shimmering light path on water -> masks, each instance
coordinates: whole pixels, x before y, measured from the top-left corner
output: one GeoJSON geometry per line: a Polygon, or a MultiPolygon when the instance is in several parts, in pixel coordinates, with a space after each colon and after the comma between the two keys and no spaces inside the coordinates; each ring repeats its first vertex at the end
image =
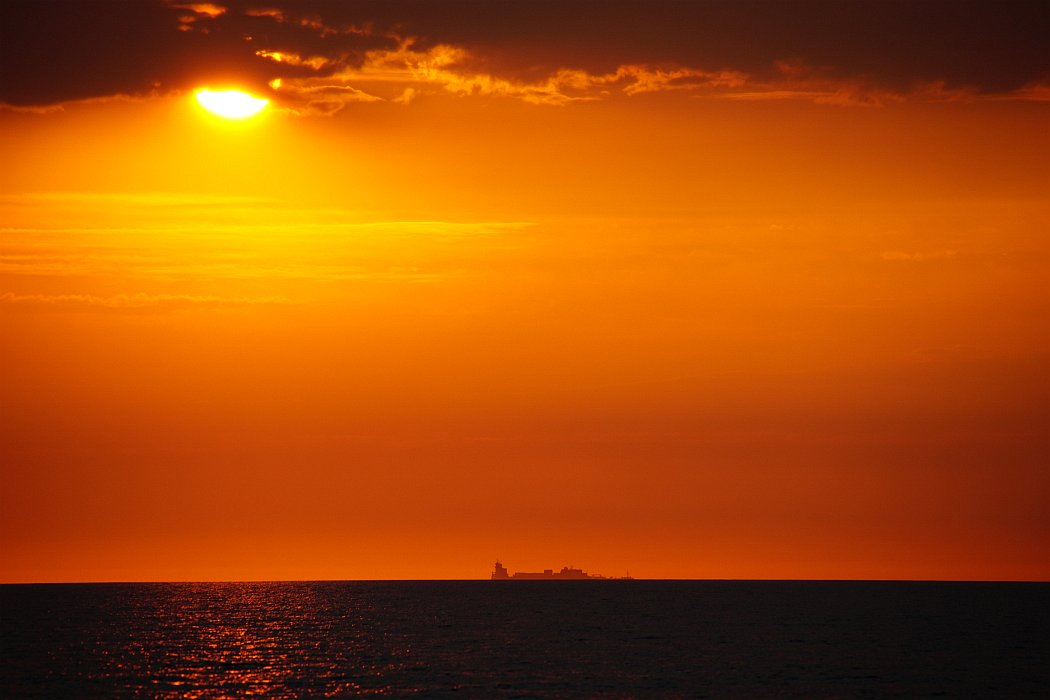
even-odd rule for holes
{"type": "Polygon", "coordinates": [[[1050,584],[828,582],[667,582],[663,581],[487,582],[301,582],[275,583],[0,585],[3,666],[0,687],[2,697],[341,697],[376,694],[474,697],[515,696],[909,697],[938,694],[984,697],[1041,697],[1050,682],[1050,584]]]}

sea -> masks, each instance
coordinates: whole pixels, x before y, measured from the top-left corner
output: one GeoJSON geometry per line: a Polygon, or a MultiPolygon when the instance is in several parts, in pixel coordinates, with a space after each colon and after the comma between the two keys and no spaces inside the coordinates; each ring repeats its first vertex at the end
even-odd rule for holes
{"type": "Polygon", "coordinates": [[[606,580],[602,581],[448,581],[45,584],[0,586],[0,698],[346,698],[362,696],[486,698],[923,698],[1050,698],[1050,583],[606,580]]]}

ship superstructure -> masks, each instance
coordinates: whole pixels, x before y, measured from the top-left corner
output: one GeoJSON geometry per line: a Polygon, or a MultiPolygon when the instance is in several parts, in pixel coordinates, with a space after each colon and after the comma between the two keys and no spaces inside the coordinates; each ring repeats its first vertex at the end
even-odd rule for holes
{"type": "Polygon", "coordinates": [[[501,562],[497,560],[490,580],[605,580],[605,576],[594,574],[589,574],[582,569],[571,567],[563,567],[559,572],[549,568],[541,572],[516,572],[511,574],[501,562]]]}

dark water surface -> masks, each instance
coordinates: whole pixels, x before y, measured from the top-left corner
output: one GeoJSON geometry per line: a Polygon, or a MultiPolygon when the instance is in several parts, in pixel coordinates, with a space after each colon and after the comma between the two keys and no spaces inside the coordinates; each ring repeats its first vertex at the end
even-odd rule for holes
{"type": "Polygon", "coordinates": [[[1050,584],[977,583],[636,581],[462,582],[293,582],[275,583],[0,585],[1,697],[345,697],[371,694],[473,697],[965,697],[995,698],[1050,697],[1050,584]]]}

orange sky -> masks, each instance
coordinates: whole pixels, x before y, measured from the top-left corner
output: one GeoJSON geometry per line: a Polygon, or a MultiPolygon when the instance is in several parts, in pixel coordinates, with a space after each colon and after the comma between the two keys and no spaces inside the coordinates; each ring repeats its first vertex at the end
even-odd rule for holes
{"type": "Polygon", "coordinates": [[[237,123],[204,113],[192,96],[193,79],[140,91],[105,85],[95,94],[55,91],[42,97],[12,78],[0,112],[0,456],[0,581],[35,581],[486,577],[497,555],[514,571],[576,565],[597,573],[646,577],[1050,579],[1050,439],[1050,287],[1050,105],[1046,80],[981,82],[836,70],[791,53],[764,72],[730,63],[643,62],[644,48],[598,33],[563,57],[556,44],[505,43],[501,53],[477,37],[412,39],[310,15],[264,15],[249,3],[213,10],[158,4],[173,36],[217,36],[236,20],[295,27],[312,37],[374,37],[353,62],[303,64],[321,44],[250,45],[254,84],[281,77],[262,115],[237,123]],[[508,68],[510,52],[528,48],[555,67],[538,72],[508,68]]]}

